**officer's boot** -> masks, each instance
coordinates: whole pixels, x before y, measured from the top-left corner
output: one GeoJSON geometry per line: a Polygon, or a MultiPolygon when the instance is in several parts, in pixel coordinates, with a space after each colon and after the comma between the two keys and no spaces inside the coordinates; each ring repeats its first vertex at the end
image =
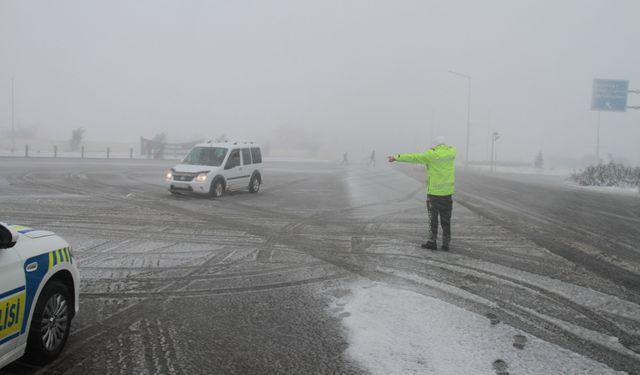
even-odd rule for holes
{"type": "Polygon", "coordinates": [[[429,238],[427,242],[421,245],[422,248],[433,250],[437,250],[437,241],[436,243],[437,236],[437,232],[433,233],[434,232],[430,232],[429,238]]]}

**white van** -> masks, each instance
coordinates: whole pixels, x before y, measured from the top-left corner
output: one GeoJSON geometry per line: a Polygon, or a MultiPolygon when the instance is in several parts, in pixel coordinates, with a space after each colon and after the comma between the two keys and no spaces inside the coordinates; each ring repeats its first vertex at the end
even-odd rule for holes
{"type": "Polygon", "coordinates": [[[225,191],[247,189],[252,193],[258,192],[262,182],[262,158],[260,146],[253,143],[210,143],[196,144],[183,160],[166,174],[166,183],[169,190],[172,194],[194,193],[207,194],[213,197],[221,197],[225,191]]]}

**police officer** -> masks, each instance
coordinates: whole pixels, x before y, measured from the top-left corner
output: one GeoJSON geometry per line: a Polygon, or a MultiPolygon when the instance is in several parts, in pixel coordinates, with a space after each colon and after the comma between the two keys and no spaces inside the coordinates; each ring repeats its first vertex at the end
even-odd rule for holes
{"type": "Polygon", "coordinates": [[[424,164],[427,172],[427,205],[430,231],[428,241],[421,246],[426,249],[437,250],[437,243],[438,221],[439,219],[443,230],[441,250],[448,251],[451,238],[451,232],[450,221],[452,213],[452,195],[454,194],[455,172],[454,162],[457,151],[454,147],[450,146],[445,143],[444,137],[439,136],[435,138],[434,147],[422,153],[414,153],[400,154],[393,156],[388,156],[389,162],[397,161],[418,164],[424,164]]]}

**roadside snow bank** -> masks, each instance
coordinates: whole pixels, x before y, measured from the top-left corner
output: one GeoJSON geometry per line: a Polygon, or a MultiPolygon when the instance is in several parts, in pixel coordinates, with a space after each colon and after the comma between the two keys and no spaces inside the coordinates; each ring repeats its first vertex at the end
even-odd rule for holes
{"type": "Polygon", "coordinates": [[[382,283],[356,284],[352,287],[351,294],[335,300],[331,310],[342,318],[348,333],[349,347],[346,354],[373,374],[481,374],[494,375],[502,371],[514,374],[561,374],[574,373],[600,375],[625,373],[615,371],[600,363],[527,334],[503,323],[492,326],[487,318],[439,300],[413,292],[394,288],[382,283]],[[523,338],[518,335],[526,336],[523,349],[515,348],[514,343],[521,347],[523,338]]]}

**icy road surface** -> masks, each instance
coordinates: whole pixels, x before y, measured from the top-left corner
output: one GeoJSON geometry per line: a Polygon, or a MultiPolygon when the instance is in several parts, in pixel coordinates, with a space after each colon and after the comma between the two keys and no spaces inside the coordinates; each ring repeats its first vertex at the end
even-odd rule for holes
{"type": "MultiPolygon", "coordinates": [[[[640,374],[640,297],[633,283],[638,279],[637,232],[630,232],[620,239],[621,249],[611,250],[618,238],[592,238],[575,231],[601,227],[596,216],[572,214],[563,218],[560,204],[551,220],[562,229],[552,229],[535,197],[518,200],[518,185],[508,185],[513,192],[494,195],[489,178],[462,171],[454,209],[452,252],[448,253],[422,251],[426,221],[423,172],[384,165],[373,169],[362,166],[340,167],[330,163],[272,161],[265,164],[264,184],[259,194],[237,193],[215,200],[170,195],[162,186],[162,176],[172,162],[115,160],[5,159],[0,159],[0,220],[52,230],[64,237],[74,248],[82,276],[81,313],[74,321],[71,337],[60,359],[41,369],[19,362],[2,369],[0,373],[115,374],[311,373],[520,374],[640,374]],[[553,242],[535,236],[541,230],[553,236],[553,242]],[[601,259],[603,269],[592,260],[601,259]]],[[[544,181],[535,187],[543,197],[558,194],[555,185],[544,181]]],[[[566,197],[588,206],[591,196],[575,190],[566,197]]],[[[615,215],[634,218],[631,202],[628,212],[608,212],[606,206],[598,208],[611,219],[615,215]]]]}

